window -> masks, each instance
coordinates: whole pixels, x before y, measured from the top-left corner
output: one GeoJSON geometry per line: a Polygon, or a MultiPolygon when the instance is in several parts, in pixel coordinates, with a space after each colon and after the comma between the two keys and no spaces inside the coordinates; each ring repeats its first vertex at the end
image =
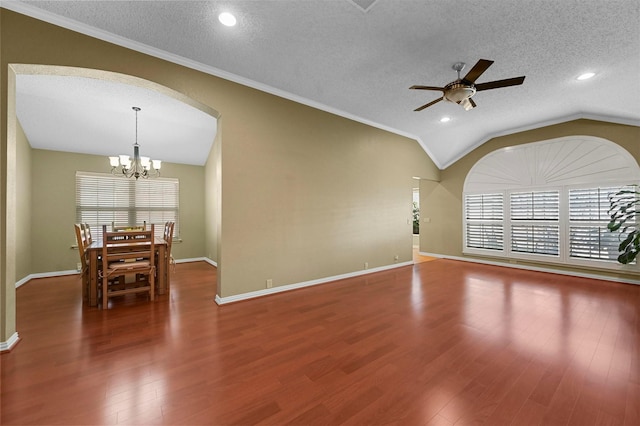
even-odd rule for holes
{"type": "Polygon", "coordinates": [[[606,227],[610,219],[608,212],[610,204],[609,195],[614,194],[623,188],[619,187],[591,188],[569,189],[569,235],[570,257],[582,259],[595,259],[616,261],[618,254],[618,246],[626,235],[618,233],[610,233],[606,227]]]}
{"type": "Polygon", "coordinates": [[[527,192],[514,192],[510,194],[511,240],[511,251],[516,252],[558,256],[559,252],[559,191],[529,191],[527,192]]]}
{"type": "Polygon", "coordinates": [[[608,212],[610,204],[609,195],[640,181],[640,169],[634,157],[621,146],[602,138],[578,135],[504,148],[489,153],[475,164],[466,177],[463,193],[463,253],[528,260],[539,262],[613,269],[638,269],[638,262],[633,265],[622,265],[617,262],[619,243],[626,238],[626,234],[609,232],[607,228],[610,218],[608,212]]]}
{"type": "Polygon", "coordinates": [[[490,254],[486,250],[497,252],[501,251],[512,257],[550,256],[562,258],[563,242],[562,236],[566,231],[567,237],[566,242],[568,258],[576,260],[601,260],[617,263],[619,243],[625,238],[625,234],[608,232],[607,226],[609,219],[609,194],[617,192],[627,186],[616,186],[581,188],[573,188],[569,187],[550,191],[504,191],[509,200],[508,206],[503,205],[503,193],[483,194],[468,194],[464,195],[465,229],[465,252],[490,254]],[[566,214],[562,213],[561,198],[567,198],[566,214]],[[504,228],[509,229],[505,244],[504,228]],[[561,221],[562,215],[569,217],[566,222],[561,221]],[[508,250],[504,249],[506,243],[508,250]]]}
{"type": "Polygon", "coordinates": [[[179,179],[162,178],[133,180],[107,174],[76,172],[76,222],[90,224],[93,235],[100,235],[102,225],[109,225],[113,223],[123,225],[132,225],[146,223],[155,225],[155,235],[162,238],[164,223],[168,221],[175,221],[174,236],[179,235],[179,179]]]}
{"type": "Polygon", "coordinates": [[[501,251],[504,247],[503,214],[503,193],[497,193],[495,194],[483,194],[469,195],[465,197],[466,239],[466,246],[475,248],[501,251]]]}

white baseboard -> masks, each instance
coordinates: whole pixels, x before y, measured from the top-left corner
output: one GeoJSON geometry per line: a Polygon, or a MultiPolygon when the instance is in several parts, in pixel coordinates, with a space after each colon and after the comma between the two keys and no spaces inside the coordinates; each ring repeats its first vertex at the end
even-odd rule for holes
{"type": "Polygon", "coordinates": [[[207,258],[203,257],[198,257],[196,258],[191,258],[179,259],[175,259],[175,263],[188,263],[192,262],[203,261],[207,262],[207,258]]]}
{"type": "Polygon", "coordinates": [[[71,275],[80,273],[76,270],[67,270],[65,271],[56,271],[52,272],[40,273],[31,274],[27,276],[16,282],[15,287],[17,288],[24,284],[33,279],[42,278],[71,275]]]}
{"type": "Polygon", "coordinates": [[[19,340],[18,332],[14,332],[12,336],[6,341],[4,342],[0,342],[0,352],[8,351],[12,349],[12,348],[19,340]]]}
{"type": "Polygon", "coordinates": [[[202,260],[208,263],[217,268],[217,262],[211,259],[204,257],[206,258],[202,258],[202,260]]]}
{"type": "Polygon", "coordinates": [[[177,263],[185,263],[192,262],[203,261],[210,264],[215,267],[217,267],[217,263],[211,259],[210,259],[206,257],[199,257],[195,258],[177,259],[174,261],[177,263]]]}
{"type": "Polygon", "coordinates": [[[630,284],[640,285],[640,280],[615,277],[593,273],[570,271],[566,271],[539,266],[516,264],[498,262],[482,259],[463,257],[445,255],[432,253],[420,252],[420,255],[446,259],[455,260],[498,266],[542,272],[593,279],[630,284]]]}
{"type": "MultiPolygon", "coordinates": [[[[67,270],[65,271],[56,271],[43,273],[39,273],[31,274],[23,278],[16,282],[15,287],[17,288],[33,279],[41,278],[45,278],[68,275],[79,274],[78,270],[67,270]]],[[[217,267],[217,263],[205,257],[195,258],[177,259],[175,263],[184,263],[202,261],[206,262],[213,265],[213,266],[217,267]]]]}
{"type": "Polygon", "coordinates": [[[411,261],[375,268],[338,275],[314,280],[275,287],[231,296],[223,297],[216,295],[215,302],[220,305],[236,302],[293,290],[327,283],[343,279],[350,278],[373,273],[406,266],[411,266],[415,263],[411,261]]]}

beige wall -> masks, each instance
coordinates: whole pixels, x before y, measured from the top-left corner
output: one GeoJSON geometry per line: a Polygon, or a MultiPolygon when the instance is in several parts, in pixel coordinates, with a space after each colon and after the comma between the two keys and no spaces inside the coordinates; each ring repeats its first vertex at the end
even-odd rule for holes
{"type": "MultiPolygon", "coordinates": [[[[587,135],[605,138],[622,146],[640,163],[640,127],[583,119],[493,138],[441,172],[441,182],[421,181],[421,217],[430,217],[431,221],[427,223],[421,221],[420,234],[422,252],[462,257],[462,194],[464,182],[468,173],[475,163],[489,153],[501,148],[572,135],[587,135]]],[[[549,264],[544,266],[560,270],[583,271],[590,268],[572,268],[556,266],[549,264]]],[[[624,274],[593,270],[595,272],[609,276],[626,276],[624,274]]],[[[531,262],[517,261],[518,263],[527,264],[531,262]]],[[[471,258],[475,256],[463,255],[471,258]]],[[[512,259],[510,263],[517,263],[512,259]]]]}
{"type": "Polygon", "coordinates": [[[411,221],[413,176],[434,176],[436,169],[416,142],[284,100],[257,93],[246,110],[255,115],[253,126],[242,130],[243,136],[227,144],[230,117],[226,114],[222,139],[222,210],[221,297],[264,289],[266,280],[272,278],[274,286],[298,283],[363,270],[366,262],[370,269],[393,264],[396,255],[399,262],[412,261],[412,234],[411,221]],[[227,260],[245,267],[226,269],[227,260]]]}
{"type": "Polygon", "coordinates": [[[205,238],[205,253],[206,257],[217,263],[218,259],[218,244],[219,240],[220,224],[221,199],[220,194],[221,176],[221,157],[220,153],[221,141],[221,128],[223,120],[218,120],[218,129],[215,140],[205,166],[205,190],[204,194],[205,204],[205,216],[204,220],[205,238]]]}
{"type": "MultiPolygon", "coordinates": [[[[203,246],[207,252],[217,247],[218,278],[218,293],[223,296],[236,295],[265,288],[265,279],[273,279],[274,286],[302,282],[363,269],[364,261],[371,268],[393,264],[396,254],[399,262],[411,261],[411,224],[412,176],[437,179],[439,171],[415,141],[320,111],[228,81],[104,42],[2,9],[0,17],[2,34],[1,68],[5,70],[10,63],[58,65],[91,68],[131,75],[166,86],[218,111],[223,122],[216,142],[219,165],[211,173],[217,177],[211,181],[220,196],[219,216],[204,220],[207,239],[203,246]],[[218,223],[216,232],[208,224],[218,223]]],[[[2,133],[3,152],[10,152],[14,140],[2,133]]],[[[211,196],[209,169],[207,167],[207,198],[211,196]]],[[[3,90],[2,103],[7,104],[7,94],[3,90]]],[[[66,268],[61,264],[51,263],[52,268],[66,268]]],[[[11,297],[11,286],[3,288],[11,297]]],[[[15,245],[11,243],[8,251],[15,252],[15,245]]],[[[68,233],[59,238],[69,241],[68,233]]]]}
{"type": "MultiPolygon", "coordinates": [[[[102,172],[107,173],[110,169],[107,157],[100,156],[34,149],[32,153],[33,161],[31,195],[32,193],[31,234],[31,273],[41,273],[74,270],[79,259],[77,250],[71,248],[76,242],[73,225],[76,221],[75,200],[75,171],[102,172]]],[[[175,259],[204,257],[205,239],[202,230],[204,223],[204,167],[175,164],[163,162],[162,169],[162,177],[179,178],[180,192],[180,238],[182,242],[173,243],[172,252],[175,259]]]]}
{"type": "Polygon", "coordinates": [[[16,191],[18,195],[16,201],[16,236],[16,280],[20,280],[26,277],[32,273],[31,262],[32,257],[31,250],[32,246],[31,231],[32,198],[31,193],[32,150],[22,128],[18,122],[16,137],[16,160],[17,164],[16,171],[16,191]]]}
{"type": "MultiPolygon", "coordinates": [[[[17,210],[16,193],[16,180],[18,125],[15,115],[15,102],[8,102],[8,99],[15,99],[15,77],[2,61],[0,65],[0,134],[0,346],[4,347],[17,338],[15,311],[16,254],[16,214],[17,210]]],[[[2,21],[0,21],[0,58],[8,37],[2,35],[2,21]]],[[[4,17],[0,8],[0,20],[4,17]]]]}

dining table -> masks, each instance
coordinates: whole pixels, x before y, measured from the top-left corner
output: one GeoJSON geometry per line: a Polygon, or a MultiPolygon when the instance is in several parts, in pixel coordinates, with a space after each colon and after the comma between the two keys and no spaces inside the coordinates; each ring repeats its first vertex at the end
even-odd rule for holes
{"type": "MultiPolygon", "coordinates": [[[[89,306],[93,307],[98,305],[98,299],[99,277],[103,244],[102,237],[96,239],[86,248],[86,252],[88,260],[89,278],[87,297],[89,306]]],[[[169,256],[166,255],[167,245],[167,241],[160,237],[155,237],[154,241],[156,254],[155,262],[156,266],[156,275],[155,279],[156,285],[156,294],[161,295],[165,294],[168,290],[169,256]]],[[[129,245],[119,245],[123,250],[132,249],[134,245],[138,245],[142,243],[133,242],[129,245]]]]}

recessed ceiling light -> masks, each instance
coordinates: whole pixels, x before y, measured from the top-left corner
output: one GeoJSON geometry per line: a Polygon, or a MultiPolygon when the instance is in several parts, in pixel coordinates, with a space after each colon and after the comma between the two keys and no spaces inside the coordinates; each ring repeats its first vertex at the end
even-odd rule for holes
{"type": "Polygon", "coordinates": [[[440,120],[440,122],[444,123],[450,121],[451,119],[450,117],[444,116],[446,117],[442,117],[440,120]]]}
{"type": "Polygon", "coordinates": [[[588,72],[586,73],[582,74],[576,78],[578,79],[576,80],[586,80],[592,78],[596,74],[592,72],[588,72]]]}
{"type": "Polygon", "coordinates": [[[232,26],[236,25],[236,20],[235,16],[230,13],[226,12],[224,12],[220,14],[218,18],[221,23],[226,26],[232,26]]]}

